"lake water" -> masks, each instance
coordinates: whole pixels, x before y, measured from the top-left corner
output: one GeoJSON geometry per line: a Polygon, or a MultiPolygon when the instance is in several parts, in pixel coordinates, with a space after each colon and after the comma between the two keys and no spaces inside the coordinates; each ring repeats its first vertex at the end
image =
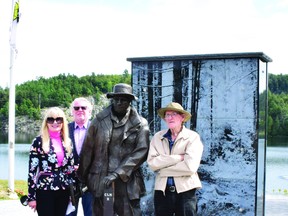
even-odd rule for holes
{"type": "Polygon", "coordinates": [[[284,193],[285,189],[288,195],[288,147],[269,147],[267,148],[266,169],[266,193],[284,193]]]}
{"type": "MultiPolygon", "coordinates": [[[[30,144],[16,144],[15,147],[15,179],[18,180],[27,180],[28,174],[28,164],[29,154],[30,144]]],[[[8,179],[9,158],[8,153],[8,144],[0,144],[0,171],[1,169],[0,175],[0,179],[8,179]]]]}

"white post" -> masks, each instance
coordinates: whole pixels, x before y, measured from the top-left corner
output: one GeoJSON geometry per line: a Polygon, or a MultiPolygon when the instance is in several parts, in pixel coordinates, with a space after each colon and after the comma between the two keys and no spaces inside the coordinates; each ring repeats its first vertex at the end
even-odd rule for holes
{"type": "MultiPolygon", "coordinates": [[[[15,0],[12,0],[12,14],[11,18],[10,37],[10,78],[9,99],[9,124],[8,145],[9,167],[8,185],[9,191],[10,189],[11,196],[15,195],[14,190],[14,179],[15,171],[14,173],[15,161],[15,86],[13,73],[14,61],[15,57],[17,53],[16,46],[16,32],[17,24],[18,20],[14,20],[15,13],[15,0]]],[[[16,0],[17,3],[19,1],[17,0],[16,0]]]]}
{"type": "Polygon", "coordinates": [[[8,142],[9,154],[8,152],[9,158],[9,172],[8,187],[13,194],[14,190],[14,171],[15,151],[15,86],[13,76],[13,63],[14,55],[13,51],[11,51],[10,56],[11,60],[10,61],[10,79],[9,98],[9,127],[8,142]]]}

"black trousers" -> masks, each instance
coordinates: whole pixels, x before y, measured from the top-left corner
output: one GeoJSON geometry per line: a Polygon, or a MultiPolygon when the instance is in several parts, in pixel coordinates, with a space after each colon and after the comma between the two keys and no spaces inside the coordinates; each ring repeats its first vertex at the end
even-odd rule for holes
{"type": "Polygon", "coordinates": [[[175,216],[196,216],[197,214],[197,206],[196,189],[192,189],[194,190],[185,191],[187,192],[177,193],[176,191],[172,192],[168,190],[165,191],[165,196],[162,191],[156,190],[155,189],[154,196],[154,200],[155,216],[171,216],[175,214],[175,216]]]}
{"type": "Polygon", "coordinates": [[[69,201],[69,190],[59,190],[55,191],[47,190],[37,190],[36,195],[36,201],[37,207],[36,205],[37,212],[39,216],[64,216],[66,215],[66,211],[69,201]]]}

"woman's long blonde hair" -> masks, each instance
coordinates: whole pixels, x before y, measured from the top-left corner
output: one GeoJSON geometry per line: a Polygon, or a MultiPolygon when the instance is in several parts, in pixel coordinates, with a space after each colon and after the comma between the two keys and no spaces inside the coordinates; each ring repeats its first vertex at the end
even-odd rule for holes
{"type": "Polygon", "coordinates": [[[42,147],[45,152],[48,153],[50,149],[50,142],[49,129],[47,125],[47,118],[50,117],[55,117],[53,116],[62,117],[63,119],[63,123],[61,131],[61,136],[63,141],[63,145],[66,150],[69,154],[69,156],[72,152],[72,148],[71,141],[69,137],[68,123],[64,112],[63,111],[63,110],[58,107],[50,107],[46,112],[42,125],[40,132],[42,139],[42,147]]]}

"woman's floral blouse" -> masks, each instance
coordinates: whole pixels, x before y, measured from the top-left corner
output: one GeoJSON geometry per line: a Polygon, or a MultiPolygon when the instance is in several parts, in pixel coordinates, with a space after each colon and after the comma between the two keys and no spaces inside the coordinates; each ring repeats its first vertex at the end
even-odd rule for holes
{"type": "Polygon", "coordinates": [[[43,151],[42,146],[42,140],[40,135],[33,140],[30,151],[29,158],[28,183],[28,201],[36,200],[36,189],[43,190],[57,190],[64,189],[62,190],[68,189],[68,185],[73,182],[74,168],[74,161],[73,154],[68,155],[66,150],[62,165],[59,168],[56,155],[50,141],[50,150],[48,154],[43,151]]]}

